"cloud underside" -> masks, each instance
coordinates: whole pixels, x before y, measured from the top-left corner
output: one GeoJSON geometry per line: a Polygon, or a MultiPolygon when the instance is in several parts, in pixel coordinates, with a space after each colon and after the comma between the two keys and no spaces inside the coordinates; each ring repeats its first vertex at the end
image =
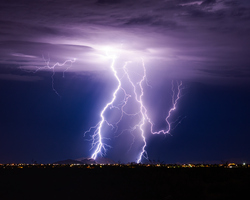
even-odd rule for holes
{"type": "Polygon", "coordinates": [[[5,68],[14,65],[18,68],[34,68],[43,66],[46,59],[50,59],[51,63],[76,58],[76,61],[70,71],[87,71],[106,70],[108,63],[102,50],[105,46],[123,49],[122,55],[125,60],[129,60],[133,57],[144,57],[148,64],[157,63],[156,70],[172,70],[177,74],[186,78],[183,74],[190,74],[198,76],[232,78],[249,78],[250,59],[248,55],[250,49],[249,28],[250,13],[249,4],[244,1],[229,0],[225,1],[216,0],[194,1],[159,1],[149,1],[143,0],[139,1],[109,0],[65,1],[49,1],[23,2],[16,1],[3,3],[3,10],[0,14],[0,67],[5,68]]]}

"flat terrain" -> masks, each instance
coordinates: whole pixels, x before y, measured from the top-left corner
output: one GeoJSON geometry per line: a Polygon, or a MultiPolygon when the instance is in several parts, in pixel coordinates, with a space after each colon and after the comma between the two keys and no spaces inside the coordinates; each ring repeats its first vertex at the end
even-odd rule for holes
{"type": "Polygon", "coordinates": [[[250,168],[237,168],[233,169],[223,168],[181,168],[169,169],[165,167],[137,167],[133,168],[127,167],[101,166],[103,167],[86,168],[72,167],[68,167],[44,168],[10,168],[0,169],[0,199],[96,199],[167,199],[171,200],[180,199],[232,199],[249,198],[250,168]]]}

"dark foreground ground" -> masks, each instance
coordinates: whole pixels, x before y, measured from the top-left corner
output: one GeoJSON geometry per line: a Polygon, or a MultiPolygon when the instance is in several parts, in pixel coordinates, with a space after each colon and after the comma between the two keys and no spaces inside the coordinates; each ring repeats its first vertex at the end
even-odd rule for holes
{"type": "Polygon", "coordinates": [[[206,200],[217,199],[249,199],[250,187],[250,168],[237,168],[233,169],[223,168],[188,168],[172,169],[157,167],[145,167],[131,168],[106,166],[101,168],[99,167],[93,169],[87,168],[62,167],[60,168],[16,168],[0,169],[0,199],[157,199],[173,200],[178,199],[202,199],[206,200]]]}

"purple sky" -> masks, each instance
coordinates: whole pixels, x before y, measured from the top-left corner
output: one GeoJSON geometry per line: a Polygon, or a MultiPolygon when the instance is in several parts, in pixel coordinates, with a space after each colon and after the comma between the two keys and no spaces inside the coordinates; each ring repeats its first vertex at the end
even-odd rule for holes
{"type": "MultiPolygon", "coordinates": [[[[185,160],[184,154],[175,149],[179,154],[170,158],[164,157],[162,151],[167,152],[176,147],[170,145],[190,141],[182,135],[191,132],[196,132],[193,137],[197,138],[200,132],[204,131],[204,139],[216,129],[211,128],[205,129],[201,122],[190,120],[198,118],[205,123],[214,115],[217,99],[219,103],[216,114],[209,127],[215,126],[221,132],[225,131],[217,140],[223,143],[214,141],[213,146],[242,146],[244,142],[249,141],[247,122],[248,122],[250,77],[250,2],[243,0],[209,0],[201,1],[179,0],[137,0],[53,0],[22,0],[5,0],[1,2],[0,15],[0,91],[3,96],[1,103],[3,111],[0,133],[0,141],[7,146],[13,146],[13,138],[23,134],[25,138],[15,142],[16,150],[8,150],[5,156],[0,157],[0,162],[28,162],[33,158],[45,162],[50,162],[59,159],[89,156],[88,146],[82,137],[83,132],[98,121],[99,112],[108,97],[104,94],[113,88],[115,83],[109,69],[110,61],[105,56],[105,48],[109,47],[120,52],[122,60],[129,60],[143,57],[148,71],[148,79],[153,88],[157,88],[154,92],[164,99],[170,93],[169,84],[171,80],[182,80],[186,87],[178,115],[187,117],[186,121],[175,138],[158,145],[163,149],[168,145],[169,149],[149,152],[153,159],[161,159],[167,162],[176,162],[202,160],[203,157],[192,153],[196,147],[190,149],[190,157],[185,160]],[[29,73],[45,65],[43,57],[50,60],[52,64],[75,58],[76,62],[68,69],[63,80],[62,75],[66,67],[57,67],[55,85],[63,100],[57,97],[51,90],[51,71],[41,70],[37,73],[29,73]],[[238,128],[243,126],[238,144],[233,142],[233,138],[227,140],[232,142],[222,142],[227,135],[232,138],[238,128]],[[74,122],[62,128],[57,117],[66,121],[74,122]],[[41,130],[43,125],[37,122],[45,120],[51,118],[47,125],[47,129],[41,130]],[[33,128],[21,126],[28,121],[35,126],[33,128]],[[41,149],[46,148],[46,155],[36,150],[35,145],[41,149]],[[26,146],[19,157],[16,152],[22,146],[26,146]],[[39,109],[46,105],[48,110],[47,114],[39,109]],[[30,108],[24,105],[28,102],[34,106],[30,108]],[[54,112],[62,113],[52,118],[54,112]],[[32,118],[42,112],[39,118],[32,118]],[[199,127],[194,128],[197,123],[201,123],[199,127]],[[221,125],[215,124],[222,119],[221,125]],[[35,130],[40,130],[35,134],[31,134],[35,130]],[[47,158],[48,152],[54,152],[47,158]],[[58,111],[52,110],[57,106],[58,111]],[[74,107],[71,103],[81,107],[74,107]],[[230,102],[224,103],[228,98],[230,102]],[[24,114],[28,108],[29,113],[24,114]],[[228,109],[232,111],[229,115],[228,109]]],[[[250,160],[245,154],[241,155],[242,149],[237,153],[224,153],[219,150],[215,150],[210,146],[213,150],[206,150],[214,153],[203,160],[215,160],[235,158],[250,160]],[[219,152],[223,153],[218,157],[214,156],[219,152]]],[[[189,138],[192,145],[204,144],[200,141],[189,138]]],[[[111,158],[119,160],[118,155],[111,152],[111,158]]],[[[157,146],[158,139],[152,139],[152,146],[157,146]]],[[[159,103],[158,109],[163,110],[159,103]]],[[[124,162],[130,160],[126,158],[124,162]]],[[[250,152],[249,148],[245,151],[250,152]]]]}
{"type": "MultiPolygon", "coordinates": [[[[248,53],[250,49],[249,30],[250,4],[245,1],[165,1],[161,0],[153,1],[127,1],[119,0],[65,1],[3,1],[0,15],[1,45],[0,55],[2,68],[10,65],[17,67],[32,67],[44,65],[42,55],[50,57],[55,62],[74,58],[78,59],[71,71],[86,71],[107,70],[107,65],[103,64],[101,49],[107,46],[122,48],[126,51],[133,51],[139,56],[143,56],[154,70],[166,70],[166,74],[170,71],[174,77],[185,79],[206,79],[224,81],[244,82],[249,78],[249,70],[248,66],[250,59],[248,53]]],[[[1,71],[0,79],[16,79],[25,80],[23,77],[15,76],[6,69],[1,71]]],[[[35,77],[26,77],[26,80],[34,81],[35,77]]]]}

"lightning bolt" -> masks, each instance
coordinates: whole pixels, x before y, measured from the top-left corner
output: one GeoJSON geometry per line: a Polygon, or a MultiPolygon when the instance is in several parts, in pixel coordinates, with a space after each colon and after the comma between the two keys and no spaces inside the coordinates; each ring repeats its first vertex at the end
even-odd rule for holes
{"type": "Polygon", "coordinates": [[[58,62],[51,66],[50,65],[50,59],[49,57],[47,61],[44,57],[43,55],[44,62],[47,64],[43,67],[38,67],[36,71],[36,72],[43,69],[47,69],[45,68],[52,70],[51,81],[52,79],[51,83],[52,89],[59,97],[61,97],[59,93],[57,91],[54,86],[54,79],[55,71],[56,67],[61,67],[67,64],[67,63],[71,63],[70,64],[63,72],[63,79],[65,75],[65,73],[68,69],[72,67],[72,64],[76,61],[75,57],[72,61],[71,59],[67,60],[66,60],[62,63],[60,63],[58,62]]]}
{"type": "MultiPolygon", "coordinates": [[[[181,97],[181,92],[183,88],[182,81],[176,82],[176,85],[172,80],[172,105],[167,114],[165,121],[168,128],[157,131],[154,131],[154,124],[148,114],[148,111],[143,101],[144,93],[144,84],[152,88],[147,81],[146,69],[145,64],[143,58],[141,58],[141,65],[143,70],[143,74],[136,73],[140,78],[135,83],[132,79],[128,66],[132,61],[126,61],[121,70],[124,72],[120,79],[118,75],[117,69],[114,67],[118,56],[110,55],[106,52],[107,57],[112,59],[111,63],[110,68],[118,84],[116,88],[113,93],[112,99],[104,106],[100,113],[100,121],[94,126],[89,128],[84,134],[84,136],[94,130],[91,136],[91,149],[89,150],[95,149],[90,158],[96,159],[98,155],[105,156],[108,148],[112,147],[104,142],[110,138],[103,137],[103,127],[105,124],[109,126],[113,129],[116,128],[115,133],[118,129],[118,124],[123,120],[124,115],[131,116],[139,116],[140,118],[139,122],[132,127],[123,130],[117,135],[114,137],[118,137],[123,133],[128,131],[133,137],[133,141],[130,146],[128,151],[130,150],[135,141],[135,135],[132,133],[136,130],[139,130],[142,141],[141,151],[137,160],[137,163],[141,163],[142,158],[148,159],[146,148],[147,145],[145,133],[145,128],[148,122],[150,126],[150,134],[170,134],[170,131],[177,127],[177,126],[182,120],[176,125],[177,120],[173,122],[170,121],[173,112],[176,110],[178,102],[181,97]],[[134,113],[129,113],[124,110],[129,100],[132,96],[122,86],[122,82],[125,78],[133,88],[134,101],[138,104],[138,112],[134,113]],[[117,121],[113,124],[108,122],[108,121],[105,117],[105,113],[108,108],[112,109],[114,108],[120,110],[121,114],[117,121]],[[116,106],[114,104],[117,99],[118,91],[122,91],[124,97],[120,104],[116,106]],[[175,124],[174,128],[171,126],[175,124]]],[[[57,62],[53,65],[50,65],[50,58],[45,59],[43,55],[43,59],[46,65],[42,67],[37,67],[36,70],[31,72],[35,73],[41,70],[47,69],[52,70],[51,81],[52,89],[56,95],[60,96],[54,86],[54,81],[55,69],[58,67],[67,66],[63,73],[63,77],[68,69],[72,67],[72,65],[76,60],[75,58],[66,60],[62,63],[57,62]]]]}
{"type": "Polygon", "coordinates": [[[58,62],[53,65],[50,65],[50,58],[48,55],[48,59],[45,59],[44,55],[42,56],[45,63],[45,66],[39,67],[35,67],[37,68],[33,71],[29,71],[25,70],[27,72],[37,73],[39,71],[47,69],[52,70],[51,81],[51,85],[52,89],[55,93],[57,95],[60,97],[61,97],[57,90],[55,89],[54,85],[54,81],[55,69],[58,67],[62,67],[66,65],[68,63],[70,63],[63,72],[63,78],[65,77],[65,73],[68,69],[72,67],[72,65],[76,60],[76,58],[66,60],[62,63],[60,63],[58,62]]]}
{"type": "Polygon", "coordinates": [[[168,128],[157,131],[153,131],[154,127],[154,124],[148,115],[147,109],[143,102],[144,90],[144,85],[150,86],[147,81],[146,70],[145,64],[143,58],[141,58],[141,65],[143,70],[143,74],[136,73],[141,78],[136,82],[132,80],[128,66],[132,61],[126,61],[122,68],[124,74],[123,74],[122,78],[119,78],[117,71],[115,67],[116,56],[112,56],[112,63],[110,67],[118,83],[116,90],[113,92],[113,96],[110,102],[105,105],[100,114],[101,120],[94,126],[84,133],[84,135],[94,130],[92,137],[91,149],[95,148],[94,152],[90,158],[96,159],[99,153],[102,156],[106,155],[107,149],[112,147],[103,141],[110,138],[104,138],[102,132],[104,123],[113,128],[116,127],[116,133],[118,125],[122,120],[124,115],[133,116],[140,116],[139,122],[133,127],[122,131],[114,137],[118,137],[122,134],[127,131],[133,136],[133,142],[130,146],[129,150],[130,150],[135,140],[135,136],[132,134],[135,130],[139,130],[142,141],[142,146],[136,163],[141,163],[142,158],[148,159],[146,148],[147,145],[145,133],[145,127],[148,122],[150,125],[150,134],[170,134],[172,126],[175,122],[171,122],[170,120],[172,113],[176,110],[178,102],[181,96],[182,85],[181,81],[176,83],[177,87],[177,94],[174,82],[172,80],[172,105],[165,119],[168,128]],[[133,89],[134,98],[139,108],[139,112],[135,113],[128,113],[124,111],[124,109],[132,95],[127,92],[122,86],[122,82],[125,77],[126,79],[133,89]],[[121,114],[116,123],[112,124],[108,122],[104,115],[108,108],[115,108],[120,110],[121,114]],[[124,96],[123,101],[117,106],[113,105],[117,98],[117,93],[122,89],[124,96]]]}
{"type": "Polygon", "coordinates": [[[141,136],[143,141],[143,146],[141,152],[137,161],[137,163],[140,163],[143,155],[147,160],[148,158],[147,153],[145,149],[146,147],[146,139],[144,134],[144,130],[143,128],[145,124],[146,118],[146,109],[144,105],[143,104],[142,99],[144,92],[143,94],[143,89],[142,85],[143,83],[146,79],[146,71],[144,63],[142,58],[143,70],[143,74],[141,80],[138,82],[137,83],[139,86],[140,92],[139,96],[138,93],[136,91],[136,86],[131,79],[129,75],[127,67],[127,62],[124,66],[123,69],[129,81],[133,88],[134,93],[136,101],[139,103],[140,107],[141,120],[138,126],[141,132],[141,136]]]}
{"type": "Polygon", "coordinates": [[[154,124],[148,116],[146,114],[148,122],[150,123],[151,131],[152,134],[170,134],[171,128],[171,126],[173,122],[170,122],[169,120],[173,111],[176,110],[177,106],[177,104],[181,96],[182,85],[182,81],[178,82],[177,83],[177,93],[175,96],[175,92],[174,83],[172,80],[172,107],[169,109],[167,117],[165,119],[168,128],[165,131],[164,129],[157,131],[153,131],[154,124]]]}
{"type": "MultiPolygon", "coordinates": [[[[170,122],[170,118],[173,111],[176,110],[177,104],[181,96],[182,82],[177,82],[177,95],[175,92],[174,82],[172,80],[172,106],[168,112],[168,114],[165,120],[167,124],[167,128],[165,131],[164,129],[157,131],[153,131],[154,124],[148,115],[148,112],[143,102],[143,98],[144,94],[143,83],[148,85],[146,75],[146,69],[143,58],[141,58],[142,67],[143,69],[143,73],[140,78],[138,82],[134,83],[131,78],[129,71],[127,67],[131,62],[130,61],[126,61],[122,69],[128,81],[132,87],[135,99],[139,106],[139,112],[131,114],[125,112],[124,108],[127,104],[128,100],[132,95],[128,94],[124,88],[122,88],[122,83],[120,78],[118,77],[117,72],[114,66],[116,58],[117,57],[113,57],[112,63],[110,67],[118,83],[117,89],[113,92],[113,97],[111,101],[104,107],[100,114],[101,121],[96,124],[96,126],[92,127],[84,133],[90,132],[93,128],[95,130],[92,136],[92,147],[91,149],[95,148],[95,150],[91,157],[95,160],[98,155],[104,156],[106,153],[108,145],[103,142],[103,140],[108,138],[103,138],[102,133],[102,129],[105,122],[109,126],[113,127],[118,125],[121,121],[124,114],[133,116],[140,115],[140,122],[133,127],[129,129],[123,130],[117,137],[127,131],[131,133],[137,129],[139,129],[143,144],[141,148],[141,151],[137,160],[137,164],[141,162],[143,157],[146,159],[148,159],[146,148],[147,143],[146,142],[145,132],[144,128],[147,122],[150,124],[150,132],[153,134],[169,134],[171,129],[172,122],[170,122]],[[112,108],[116,108],[121,110],[121,114],[118,120],[115,125],[111,124],[105,119],[104,114],[109,107],[112,108]],[[123,90],[125,96],[120,108],[113,105],[117,97],[118,90],[123,90]]],[[[135,139],[133,135],[133,143],[135,139]]],[[[132,144],[131,144],[129,149],[131,149],[132,144]]]]}
{"type": "Polygon", "coordinates": [[[146,139],[144,134],[144,130],[143,128],[146,122],[150,123],[150,127],[152,135],[153,134],[159,134],[161,133],[166,134],[170,134],[171,126],[172,123],[169,120],[173,111],[176,110],[177,104],[180,97],[182,86],[182,81],[178,82],[177,83],[177,95],[175,95],[175,90],[173,80],[172,83],[172,106],[168,112],[168,114],[166,118],[165,119],[166,122],[168,127],[167,130],[161,129],[163,130],[157,131],[153,131],[153,127],[154,125],[151,120],[147,113],[148,112],[145,106],[144,106],[142,98],[144,94],[144,92],[142,84],[145,82],[147,83],[146,74],[146,70],[144,62],[144,61],[141,57],[143,70],[143,75],[141,79],[137,84],[138,84],[140,89],[140,93],[139,95],[137,91],[136,93],[136,86],[132,81],[129,75],[128,71],[126,67],[128,65],[124,65],[123,69],[130,83],[133,87],[136,100],[139,104],[140,105],[141,121],[139,126],[140,128],[141,134],[144,144],[142,148],[142,150],[136,163],[140,163],[142,159],[142,157],[144,157],[148,160],[148,156],[146,150],[145,151],[146,145],[146,139]]]}
{"type": "Polygon", "coordinates": [[[103,142],[103,140],[108,138],[103,138],[102,134],[102,130],[103,126],[105,123],[113,128],[119,124],[122,119],[124,114],[128,115],[129,116],[134,116],[138,114],[131,114],[124,111],[124,107],[127,105],[128,99],[132,96],[126,92],[124,88],[121,87],[121,79],[118,77],[117,72],[114,66],[116,60],[116,56],[112,56],[112,63],[110,67],[118,83],[118,85],[116,89],[113,93],[113,97],[109,103],[107,103],[103,109],[100,114],[101,121],[100,121],[95,125],[97,126],[92,127],[87,131],[84,134],[84,135],[89,132],[93,129],[95,130],[93,135],[92,136],[92,150],[95,146],[96,147],[94,152],[91,157],[91,158],[96,159],[97,155],[99,154],[102,156],[106,155],[107,147],[111,148],[111,146],[103,142]],[[104,114],[108,108],[113,108],[120,109],[121,111],[121,115],[117,122],[114,124],[109,123],[105,118],[104,114]],[[122,90],[124,93],[124,99],[121,105],[121,108],[118,107],[113,105],[117,97],[118,90],[122,90]]]}

